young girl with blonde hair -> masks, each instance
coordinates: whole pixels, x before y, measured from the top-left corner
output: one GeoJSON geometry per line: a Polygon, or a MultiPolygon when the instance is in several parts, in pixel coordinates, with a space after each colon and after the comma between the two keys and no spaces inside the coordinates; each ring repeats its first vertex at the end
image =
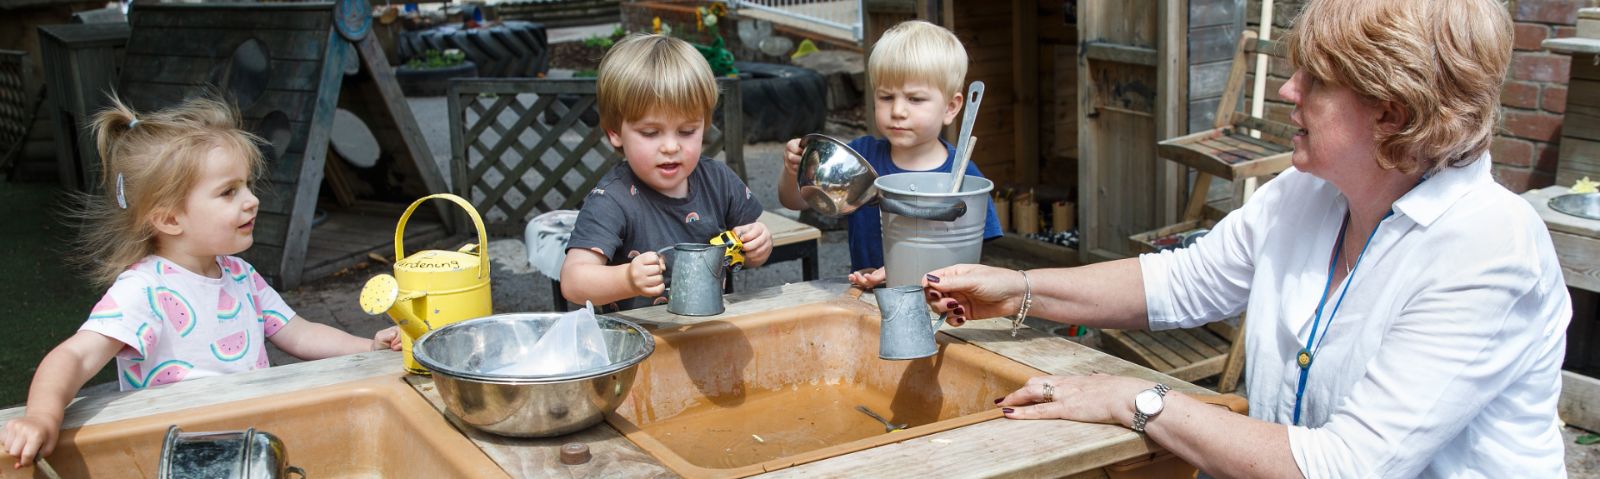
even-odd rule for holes
{"type": "Polygon", "coordinates": [[[0,433],[0,443],[21,467],[53,452],[65,409],[80,387],[114,357],[121,390],[126,391],[269,367],[265,341],[298,358],[309,360],[387,348],[399,349],[398,336],[393,328],[381,330],[370,341],[299,317],[248,263],[235,256],[251,246],[259,202],[250,188],[263,164],[254,135],[240,129],[236,110],[225,103],[207,98],[192,99],[153,114],[139,115],[114,97],[111,107],[96,115],[93,126],[102,163],[103,195],[87,198],[78,214],[84,221],[81,262],[89,266],[96,285],[110,285],[78,332],[51,351],[40,364],[31,384],[25,416],[7,423],[0,433]]]}

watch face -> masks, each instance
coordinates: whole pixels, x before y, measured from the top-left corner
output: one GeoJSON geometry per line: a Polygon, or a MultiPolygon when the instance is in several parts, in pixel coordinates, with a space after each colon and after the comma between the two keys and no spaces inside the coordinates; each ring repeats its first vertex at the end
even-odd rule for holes
{"type": "Polygon", "coordinates": [[[1162,397],[1152,390],[1146,390],[1141,392],[1136,396],[1135,405],[1138,412],[1148,415],[1155,415],[1161,412],[1164,406],[1164,402],[1162,397]]]}

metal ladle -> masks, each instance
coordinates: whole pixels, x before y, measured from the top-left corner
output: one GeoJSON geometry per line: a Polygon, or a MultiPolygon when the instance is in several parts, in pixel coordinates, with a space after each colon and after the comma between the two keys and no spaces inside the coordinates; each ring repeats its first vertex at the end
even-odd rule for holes
{"type": "Polygon", "coordinates": [[[856,409],[883,424],[887,432],[894,432],[909,427],[905,424],[901,424],[897,425],[892,423],[884,418],[871,411],[863,405],[857,405],[856,409]]]}
{"type": "Polygon", "coordinates": [[[980,108],[985,88],[985,84],[981,81],[975,81],[969,86],[966,97],[966,104],[963,114],[963,120],[956,150],[956,163],[952,169],[951,193],[959,193],[970,158],[975,138],[971,136],[975,118],[980,108]]]}

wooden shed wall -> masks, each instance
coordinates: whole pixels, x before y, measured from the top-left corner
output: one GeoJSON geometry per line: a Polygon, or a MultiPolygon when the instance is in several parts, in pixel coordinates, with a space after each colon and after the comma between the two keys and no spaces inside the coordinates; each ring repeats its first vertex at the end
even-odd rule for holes
{"type": "Polygon", "coordinates": [[[133,29],[124,60],[124,70],[119,90],[134,109],[147,112],[171,105],[203,91],[220,69],[225,69],[237,46],[253,38],[263,44],[269,57],[270,73],[264,92],[249,105],[239,105],[245,128],[252,128],[271,112],[280,111],[288,116],[293,137],[288,148],[276,158],[267,158],[267,168],[257,194],[261,199],[254,244],[244,255],[262,274],[275,279],[281,275],[285,253],[303,255],[305,246],[303,238],[297,248],[290,248],[290,227],[314,114],[322,87],[323,68],[332,30],[330,10],[325,6],[318,8],[285,9],[267,14],[261,12],[197,15],[193,12],[158,8],[136,8],[129,20],[133,29]]]}

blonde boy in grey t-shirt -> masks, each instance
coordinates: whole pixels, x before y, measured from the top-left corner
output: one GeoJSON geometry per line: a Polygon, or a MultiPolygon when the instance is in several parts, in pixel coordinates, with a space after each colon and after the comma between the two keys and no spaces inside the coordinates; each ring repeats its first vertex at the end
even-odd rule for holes
{"type": "Polygon", "coordinates": [[[665,265],[656,250],[681,242],[703,243],[731,228],[743,243],[747,267],[761,266],[772,252],[771,233],[758,220],[763,208],[739,178],[724,164],[701,158],[701,142],[718,98],[711,69],[701,55],[685,42],[660,35],[633,35],[614,45],[601,62],[597,87],[601,124],[611,144],[624,154],[627,164],[615,167],[587,196],[568,244],[568,253],[561,272],[563,297],[574,303],[592,302],[599,305],[615,302],[625,309],[649,304],[663,294],[665,265]]]}

